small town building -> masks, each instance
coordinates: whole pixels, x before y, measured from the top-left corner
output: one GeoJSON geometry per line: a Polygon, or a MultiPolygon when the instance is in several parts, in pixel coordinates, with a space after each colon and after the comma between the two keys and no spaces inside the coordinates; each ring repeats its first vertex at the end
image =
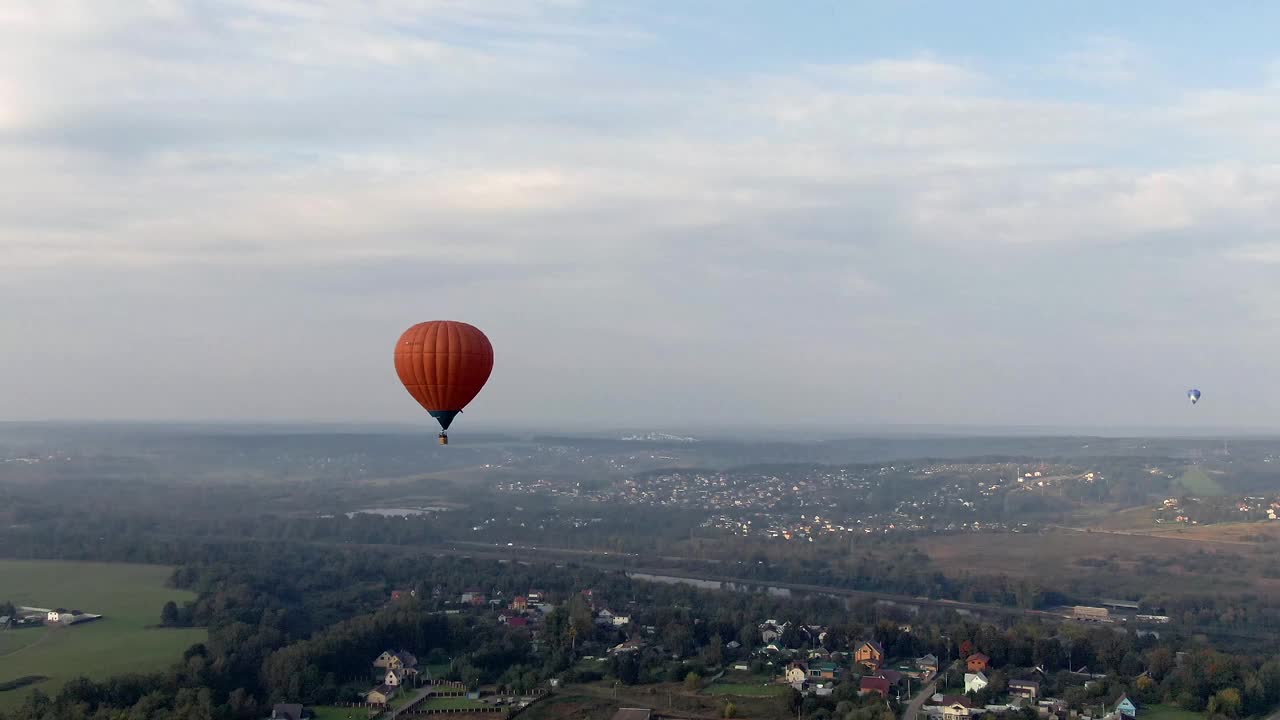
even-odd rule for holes
{"type": "Polygon", "coordinates": [[[885,657],[885,653],[883,648],[879,643],[874,640],[869,640],[863,642],[857,646],[854,655],[854,661],[872,670],[878,669],[884,663],[885,657]]]}
{"type": "Polygon", "coordinates": [[[978,692],[984,689],[988,686],[989,682],[986,676],[982,673],[965,673],[964,686],[966,693],[974,692],[978,692]]]}
{"type": "Polygon", "coordinates": [[[1010,680],[1008,683],[1009,694],[1035,701],[1038,698],[1040,687],[1038,682],[1027,680],[1010,680]]]}

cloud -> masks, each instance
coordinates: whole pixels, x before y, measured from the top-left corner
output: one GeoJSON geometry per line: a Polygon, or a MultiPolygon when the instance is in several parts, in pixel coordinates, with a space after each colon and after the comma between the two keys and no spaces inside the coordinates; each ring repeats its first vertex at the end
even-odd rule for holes
{"type": "MultiPolygon", "coordinates": [[[[825,64],[761,61],[755,69],[673,74],[655,71],[632,53],[667,50],[647,24],[579,2],[470,3],[394,0],[369,4],[276,2],[138,3],[120,9],[89,1],[0,8],[0,259],[0,299],[22,311],[0,319],[0,333],[20,339],[25,355],[0,361],[0,377],[22,377],[23,366],[72,373],[81,340],[104,356],[98,415],[129,402],[124,392],[174,362],[136,326],[179,339],[171,353],[231,390],[202,396],[204,415],[230,413],[249,397],[268,415],[400,412],[396,389],[352,381],[370,400],[305,398],[307,386],[327,382],[320,367],[293,379],[268,360],[276,354],[320,355],[338,345],[343,373],[362,378],[386,364],[378,341],[421,315],[470,317],[522,352],[495,382],[528,404],[503,410],[514,418],[554,404],[552,390],[589,377],[575,403],[614,393],[648,417],[676,417],[683,408],[663,388],[714,385],[727,413],[796,413],[781,394],[732,390],[796,378],[796,396],[849,408],[872,404],[887,380],[864,386],[850,377],[898,378],[900,420],[929,409],[934,395],[1024,376],[1008,399],[988,389],[994,407],[1010,408],[1043,377],[1075,371],[1047,348],[1096,342],[1136,352],[1175,331],[1189,312],[1222,328],[1263,316],[1266,278],[1238,266],[1272,259],[1280,171],[1271,162],[1272,88],[1190,88],[1139,107],[1084,95],[1026,91],[997,65],[916,53],[825,64]],[[1200,262],[1222,262],[1222,273],[1195,273],[1200,262]],[[1155,267],[1177,282],[1151,279],[1155,267]],[[607,384],[624,367],[628,381],[607,384]]],[[[1116,83],[1142,64],[1105,43],[1091,48],[1107,62],[1069,64],[1092,78],[1116,83]]],[[[140,416],[179,413],[181,402],[153,392],[131,410],[140,416]]],[[[33,409],[51,382],[1,389],[33,409]]]]}
{"type": "Polygon", "coordinates": [[[842,82],[848,87],[875,87],[895,92],[923,91],[940,92],[962,89],[971,90],[989,83],[989,78],[981,72],[955,63],[947,62],[928,56],[907,59],[885,58],[860,63],[811,66],[808,70],[813,78],[826,83],[842,82]]]}
{"type": "Polygon", "coordinates": [[[1105,87],[1118,87],[1132,84],[1149,75],[1157,67],[1148,55],[1135,44],[1123,38],[1103,35],[1089,37],[1079,48],[1065,53],[1052,64],[1050,69],[1055,74],[1084,84],[1105,87]]]}
{"type": "Polygon", "coordinates": [[[1267,264],[1280,264],[1280,244],[1272,243],[1254,244],[1232,248],[1224,254],[1230,260],[1252,263],[1267,264]]]}

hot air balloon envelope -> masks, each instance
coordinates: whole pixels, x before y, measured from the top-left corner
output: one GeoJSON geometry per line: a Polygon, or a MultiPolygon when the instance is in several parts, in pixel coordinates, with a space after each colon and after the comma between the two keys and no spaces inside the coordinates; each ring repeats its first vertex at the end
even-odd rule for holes
{"type": "Polygon", "coordinates": [[[1189,399],[1192,404],[1196,404],[1201,396],[1201,392],[1197,389],[1192,389],[1188,391],[1187,395],[1189,399]]]}
{"type": "Polygon", "coordinates": [[[439,422],[443,430],[447,430],[455,417],[476,397],[490,376],[493,364],[493,349],[487,337],[478,329],[467,323],[452,321],[431,321],[415,325],[403,333],[395,348],[395,365],[397,374],[411,396],[439,422]]]}

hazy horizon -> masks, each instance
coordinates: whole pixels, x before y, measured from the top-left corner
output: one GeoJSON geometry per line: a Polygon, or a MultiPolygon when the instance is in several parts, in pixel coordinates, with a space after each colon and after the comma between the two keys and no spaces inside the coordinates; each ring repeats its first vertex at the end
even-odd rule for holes
{"type": "MultiPolygon", "coordinates": [[[[1192,440],[1280,437],[1280,429],[1263,427],[1234,427],[1114,426],[1109,427],[952,425],[940,424],[833,425],[792,423],[779,425],[755,424],[682,426],[641,425],[601,425],[570,424],[553,428],[537,427],[532,425],[479,422],[465,433],[452,432],[456,441],[471,438],[483,439],[497,435],[588,438],[654,433],[676,436],[690,436],[700,440],[755,441],[764,439],[785,442],[822,442],[849,439],[1009,438],[1068,438],[1192,440]]],[[[244,431],[296,434],[325,434],[330,433],[420,435],[427,440],[433,440],[438,427],[427,422],[405,423],[286,420],[97,420],[74,419],[17,420],[0,419],[0,428],[133,429],[142,431],[235,433],[244,431]]]]}
{"type": "Polygon", "coordinates": [[[764,2],[652,3],[534,0],[493,3],[398,0],[372,5],[239,1],[112,4],[65,0],[7,4],[0,15],[0,346],[0,418],[375,423],[431,428],[392,370],[392,348],[402,330],[423,319],[463,319],[488,333],[497,355],[490,383],[452,428],[456,434],[520,426],[551,434],[583,428],[845,427],[1160,428],[1179,434],[1280,427],[1280,386],[1272,380],[1280,350],[1280,59],[1271,36],[1280,6],[1218,8],[1187,2],[1047,7],[1014,2],[776,7],[764,2]],[[1191,386],[1205,393],[1193,408],[1184,395],[1191,386]]]}

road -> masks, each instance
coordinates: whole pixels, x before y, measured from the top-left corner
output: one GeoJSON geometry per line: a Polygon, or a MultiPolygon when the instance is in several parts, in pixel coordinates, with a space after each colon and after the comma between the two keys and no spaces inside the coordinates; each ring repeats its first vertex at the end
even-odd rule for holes
{"type": "Polygon", "coordinates": [[[411,709],[414,705],[433,693],[434,687],[428,684],[427,686],[415,689],[415,691],[408,701],[401,705],[392,709],[389,716],[389,720],[394,720],[400,712],[411,709]]]}
{"type": "Polygon", "coordinates": [[[936,678],[923,688],[914,696],[902,715],[902,720],[916,720],[923,708],[925,701],[934,694],[936,687],[937,679],[936,678]]]}

